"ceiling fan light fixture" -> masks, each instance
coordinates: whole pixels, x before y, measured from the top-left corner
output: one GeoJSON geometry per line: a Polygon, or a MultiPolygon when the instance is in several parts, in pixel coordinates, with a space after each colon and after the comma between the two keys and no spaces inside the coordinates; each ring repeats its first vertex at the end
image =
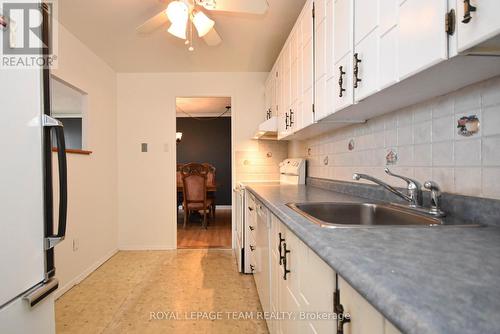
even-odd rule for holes
{"type": "Polygon", "coordinates": [[[192,21],[198,33],[198,36],[201,37],[205,36],[214,26],[215,22],[208,17],[202,12],[201,11],[197,11],[192,17],[192,21]]]}
{"type": "Polygon", "coordinates": [[[183,2],[181,1],[173,1],[171,2],[170,2],[165,11],[168,18],[172,24],[181,23],[187,23],[188,18],[189,14],[189,9],[187,5],[183,2]]]}
{"type": "Polygon", "coordinates": [[[168,30],[169,33],[178,38],[186,40],[186,24],[182,24],[172,23],[168,30]]]}

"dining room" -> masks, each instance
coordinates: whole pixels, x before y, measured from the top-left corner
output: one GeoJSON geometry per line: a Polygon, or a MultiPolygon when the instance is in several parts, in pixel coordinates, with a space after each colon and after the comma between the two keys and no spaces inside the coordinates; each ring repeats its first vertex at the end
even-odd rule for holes
{"type": "Polygon", "coordinates": [[[231,248],[232,222],[232,197],[231,108],[231,97],[176,97],[176,104],[176,148],[177,156],[176,160],[177,190],[177,248],[182,249],[193,249],[216,248],[227,249],[231,248]]]}

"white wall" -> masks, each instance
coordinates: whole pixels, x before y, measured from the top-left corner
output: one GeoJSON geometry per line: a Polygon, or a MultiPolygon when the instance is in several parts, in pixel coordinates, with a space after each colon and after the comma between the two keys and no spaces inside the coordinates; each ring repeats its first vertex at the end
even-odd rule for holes
{"type": "Polygon", "coordinates": [[[116,121],[116,73],[62,26],[59,27],[59,67],[51,73],[62,80],[87,93],[86,125],[85,148],[92,151],[92,155],[82,155],[68,154],[68,183],[69,187],[67,239],[56,247],[56,269],[61,288],[57,291],[59,296],[94,269],[117,250],[117,174],[116,121]],[[72,244],[76,237],[79,241],[79,250],[74,253],[72,244]]]}
{"type": "Polygon", "coordinates": [[[308,159],[308,175],[314,177],[350,181],[354,172],[368,173],[380,178],[393,185],[404,186],[395,178],[387,176],[384,172],[386,165],[385,156],[391,149],[400,156],[397,164],[389,166],[394,172],[415,178],[423,183],[428,180],[435,180],[445,192],[490,198],[500,199],[500,187],[497,181],[500,177],[500,76],[461,89],[455,92],[370,120],[365,124],[351,126],[316,137],[303,143],[295,143],[289,146],[289,154],[303,156],[308,159]],[[480,132],[472,136],[465,137],[458,134],[457,122],[461,117],[476,115],[480,122],[480,132]],[[355,143],[355,150],[348,151],[348,142],[352,139],[355,143]]]}
{"type": "MultiPolygon", "coordinates": [[[[267,73],[162,73],[150,74],[131,73],[118,75],[117,83],[118,119],[118,191],[119,245],[120,249],[176,249],[175,168],[175,135],[176,121],[175,100],[176,96],[230,96],[232,100],[233,163],[235,151],[258,151],[258,142],[251,139],[257,126],[264,118],[264,83],[267,73]],[[141,143],[149,143],[149,152],[141,153],[141,143]]],[[[236,171],[233,167],[233,181],[236,171]]]]}

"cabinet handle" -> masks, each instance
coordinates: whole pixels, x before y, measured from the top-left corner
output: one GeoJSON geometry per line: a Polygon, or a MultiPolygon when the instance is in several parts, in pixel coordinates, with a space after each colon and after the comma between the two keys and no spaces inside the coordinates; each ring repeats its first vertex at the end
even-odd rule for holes
{"type": "Polygon", "coordinates": [[[255,250],[255,246],[251,245],[250,246],[250,250],[253,251],[255,250]]]}
{"type": "Polygon", "coordinates": [[[286,257],[289,252],[290,254],[290,250],[287,250],[286,246],[286,242],[284,243],[283,244],[284,253],[283,258],[283,267],[284,271],[283,278],[285,280],[287,280],[287,274],[291,273],[290,272],[290,271],[287,267],[287,257],[286,257]]]}
{"type": "Polygon", "coordinates": [[[289,124],[290,128],[292,127],[294,123],[293,118],[294,113],[292,109],[290,109],[290,120],[289,124]]]}
{"type": "Polygon", "coordinates": [[[248,207],[249,211],[253,211],[255,209],[249,206],[248,207]]]}
{"type": "Polygon", "coordinates": [[[343,71],[343,66],[339,66],[339,78],[338,82],[339,86],[339,97],[343,97],[343,92],[347,91],[343,87],[343,77],[346,73],[347,72],[343,71]]]}
{"type": "Polygon", "coordinates": [[[288,112],[284,113],[286,114],[285,121],[286,128],[285,129],[287,130],[289,126],[289,117],[288,112]]]}
{"type": "Polygon", "coordinates": [[[475,6],[471,5],[470,0],[463,0],[464,10],[464,16],[462,22],[462,23],[467,24],[472,20],[471,12],[475,12],[477,9],[475,6]]]}
{"type": "Polygon", "coordinates": [[[278,236],[279,236],[279,244],[278,248],[279,254],[279,264],[282,265],[282,260],[283,262],[284,256],[282,254],[282,244],[285,240],[286,239],[282,238],[282,233],[280,232],[278,236]]]}
{"type": "Polygon", "coordinates": [[[250,263],[250,267],[252,274],[255,270],[255,266],[251,264],[250,263]]]}
{"type": "Polygon", "coordinates": [[[249,224],[249,228],[252,232],[253,231],[255,230],[254,226],[250,225],[249,224]]]}
{"type": "Polygon", "coordinates": [[[334,310],[333,310],[336,316],[337,328],[337,334],[343,334],[344,332],[344,328],[343,328],[345,324],[350,322],[351,320],[349,313],[348,315],[344,314],[344,308],[342,304],[340,302],[340,292],[337,287],[334,293],[334,310]]]}
{"type": "Polygon", "coordinates": [[[359,63],[363,62],[361,61],[363,60],[359,59],[359,55],[360,54],[356,53],[354,55],[354,67],[353,74],[354,72],[353,86],[354,88],[358,88],[358,83],[362,81],[363,80],[358,77],[359,73],[359,63]]]}

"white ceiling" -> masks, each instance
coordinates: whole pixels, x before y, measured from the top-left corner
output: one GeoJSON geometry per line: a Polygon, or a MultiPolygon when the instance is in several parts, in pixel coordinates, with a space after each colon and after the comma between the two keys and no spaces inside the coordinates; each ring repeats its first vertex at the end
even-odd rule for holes
{"type": "Polygon", "coordinates": [[[261,71],[265,72],[270,71],[272,65],[284,43],[306,0],[269,0],[269,11],[264,15],[248,15],[225,13],[206,12],[216,23],[216,28],[223,40],[221,46],[209,47],[200,39],[194,38],[196,50],[192,53],[187,51],[184,41],[172,36],[166,31],[168,24],[149,35],[140,35],[136,33],[135,28],[166,7],[166,3],[160,0],[59,0],[59,20],[65,27],[118,72],[184,72],[197,71],[210,72],[227,71],[232,72],[261,71]]]}
{"type": "MultiPolygon", "coordinates": [[[[231,97],[177,97],[176,100],[176,108],[178,117],[189,117],[189,115],[198,117],[209,116],[211,117],[220,115],[226,111],[226,106],[231,106],[231,97]]],[[[224,116],[229,116],[232,114],[229,112],[224,114],[224,116]]]]}

